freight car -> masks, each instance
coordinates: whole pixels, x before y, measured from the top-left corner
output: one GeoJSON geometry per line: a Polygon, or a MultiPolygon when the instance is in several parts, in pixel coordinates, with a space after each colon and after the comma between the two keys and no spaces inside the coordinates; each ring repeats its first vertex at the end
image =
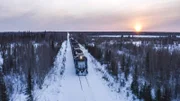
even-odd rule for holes
{"type": "Polygon", "coordinates": [[[75,73],[79,76],[86,76],[88,74],[88,70],[87,59],[84,55],[82,51],[79,46],[79,44],[75,39],[71,37],[70,40],[70,41],[72,52],[73,57],[74,61],[75,69],[75,73]]]}

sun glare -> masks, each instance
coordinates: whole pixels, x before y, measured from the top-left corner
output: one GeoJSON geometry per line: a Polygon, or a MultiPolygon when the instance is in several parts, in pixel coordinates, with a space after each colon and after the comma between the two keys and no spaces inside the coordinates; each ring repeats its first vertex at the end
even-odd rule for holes
{"type": "Polygon", "coordinates": [[[136,24],[134,28],[136,32],[140,32],[142,29],[142,25],[138,24],[137,25],[136,24]]]}

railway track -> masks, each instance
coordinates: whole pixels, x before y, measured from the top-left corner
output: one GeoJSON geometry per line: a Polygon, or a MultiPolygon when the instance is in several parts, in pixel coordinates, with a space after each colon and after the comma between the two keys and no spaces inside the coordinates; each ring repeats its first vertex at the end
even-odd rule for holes
{"type": "Polygon", "coordinates": [[[96,101],[92,90],[87,77],[85,76],[78,76],[80,85],[81,87],[81,89],[84,95],[83,95],[85,99],[85,101],[96,101]]]}

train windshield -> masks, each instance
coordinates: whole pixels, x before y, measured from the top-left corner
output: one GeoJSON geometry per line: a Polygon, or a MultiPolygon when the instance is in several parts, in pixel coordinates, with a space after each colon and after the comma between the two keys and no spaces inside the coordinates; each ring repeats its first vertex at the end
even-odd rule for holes
{"type": "Polygon", "coordinates": [[[83,61],[79,61],[78,63],[78,67],[81,68],[85,68],[85,62],[83,61]]]}

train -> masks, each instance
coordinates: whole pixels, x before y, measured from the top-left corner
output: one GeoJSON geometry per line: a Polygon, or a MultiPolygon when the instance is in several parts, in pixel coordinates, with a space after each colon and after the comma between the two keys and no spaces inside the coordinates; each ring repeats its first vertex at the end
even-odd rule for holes
{"type": "Polygon", "coordinates": [[[80,48],[79,43],[76,41],[78,40],[76,40],[72,37],[70,37],[70,41],[69,39],[72,51],[73,59],[74,59],[75,71],[76,75],[81,76],[86,76],[88,74],[88,70],[87,57],[84,56],[84,54],[80,48]]]}

